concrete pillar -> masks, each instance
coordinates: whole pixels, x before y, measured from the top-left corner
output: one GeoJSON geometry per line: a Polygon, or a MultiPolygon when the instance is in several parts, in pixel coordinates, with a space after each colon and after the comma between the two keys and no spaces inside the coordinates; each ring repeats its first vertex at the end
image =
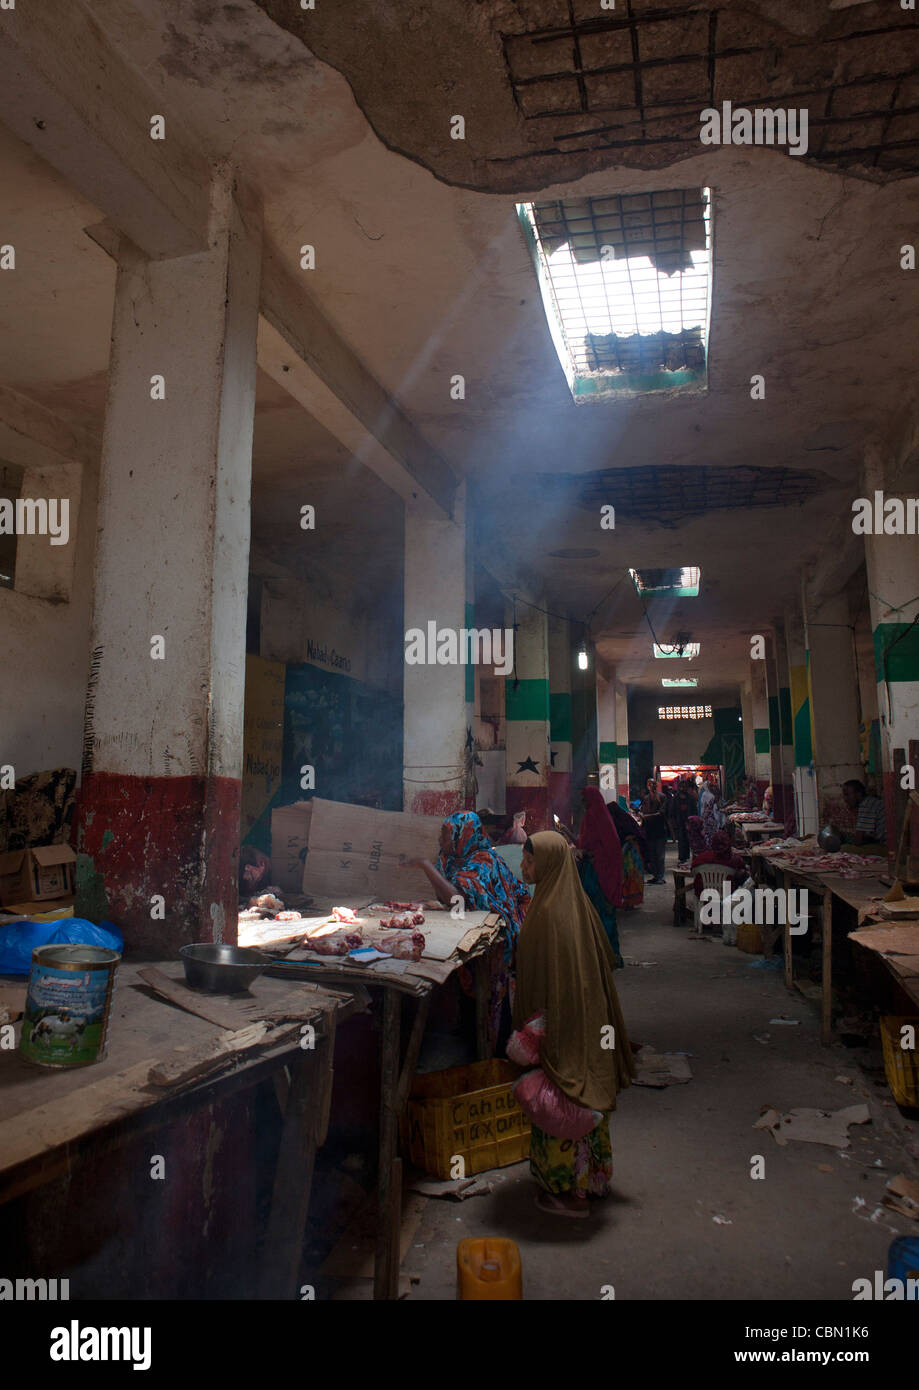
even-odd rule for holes
{"type": "Polygon", "coordinates": [[[572,736],[571,669],[575,659],[571,643],[570,625],[564,618],[548,617],[548,628],[550,727],[551,746],[548,779],[549,814],[556,814],[567,824],[571,825],[575,809],[572,797],[572,736]]]}
{"type": "Polygon", "coordinates": [[[617,751],[617,797],[619,805],[627,809],[629,798],[630,785],[628,715],[628,700],[626,687],[617,682],[616,687],[616,729],[617,751]]]}
{"type": "Polygon", "coordinates": [[[802,587],[809,692],[813,723],[815,776],[820,826],[828,821],[844,825],[852,819],[842,799],[841,786],[846,780],[863,776],[859,755],[859,727],[857,682],[852,633],[846,594],[827,596],[815,592],[812,584],[805,577],[802,587]]]}
{"type": "Polygon", "coordinates": [[[573,797],[577,809],[580,813],[580,790],[587,785],[599,786],[598,690],[596,676],[596,652],[587,640],[588,662],[587,669],[581,669],[578,663],[578,654],[584,634],[575,630],[572,657],[572,777],[573,797]]]}
{"type": "Polygon", "coordinates": [[[598,671],[596,685],[598,754],[599,760],[600,787],[606,801],[616,800],[622,806],[627,806],[629,789],[627,692],[611,672],[607,678],[598,671]]]}
{"type": "Polygon", "coordinates": [[[745,775],[750,778],[755,778],[755,747],[753,717],[752,688],[750,679],[742,683],[740,689],[744,751],[745,775]]]}
{"type": "MultiPolygon", "coordinates": [[[[865,543],[870,611],[875,659],[888,851],[896,853],[909,786],[919,784],[919,584],[919,541],[914,534],[866,534],[865,543]]],[[[907,497],[906,476],[911,477],[915,496],[916,454],[910,444],[899,460],[886,460],[875,447],[866,456],[863,494],[874,502],[875,492],[882,492],[884,500],[907,497]]],[[[908,853],[919,860],[919,813],[912,809],[908,853]]]]}
{"type": "Polygon", "coordinates": [[[208,251],[152,262],[125,240],[119,250],[101,472],[91,664],[84,723],[84,769],[78,826],[78,914],[110,918],[122,927],[129,947],[166,956],[192,940],[235,940],[242,756],[251,469],[261,242],[258,212],[235,199],[230,176],[221,170],[212,184],[208,251]]]}
{"type": "Polygon", "coordinates": [[[798,608],[785,613],[785,645],[792,730],[792,747],[796,821],[798,833],[805,836],[819,830],[815,775],[813,764],[813,734],[803,616],[798,608]]]}
{"type": "Polygon", "coordinates": [[[783,625],[777,625],[766,644],[766,672],[770,735],[770,766],[774,797],[773,804],[773,818],[781,823],[794,818],[792,724],[784,630],[783,625]]]}
{"type": "MultiPolygon", "coordinates": [[[[527,811],[526,826],[529,832],[547,828],[550,823],[548,783],[548,768],[551,764],[548,633],[546,614],[520,600],[516,605],[515,670],[505,679],[507,813],[511,815],[523,810],[527,811]]],[[[513,624],[512,608],[508,627],[513,624]]]]}
{"type": "Polygon", "coordinates": [[[467,751],[472,730],[467,708],[475,673],[469,661],[462,662],[461,629],[473,627],[467,602],[467,548],[464,496],[458,495],[452,521],[433,516],[429,505],[407,503],[405,512],[404,611],[405,633],[421,630],[430,648],[429,634],[441,633],[438,643],[444,656],[452,656],[445,634],[454,634],[455,660],[432,663],[429,649],[426,664],[406,662],[404,677],[403,772],[403,809],[412,813],[443,817],[464,810],[467,803],[467,751]]]}
{"type": "Polygon", "coordinates": [[[754,775],[760,800],[771,781],[771,748],[766,673],[766,659],[751,659],[751,697],[754,749],[754,775]]]}

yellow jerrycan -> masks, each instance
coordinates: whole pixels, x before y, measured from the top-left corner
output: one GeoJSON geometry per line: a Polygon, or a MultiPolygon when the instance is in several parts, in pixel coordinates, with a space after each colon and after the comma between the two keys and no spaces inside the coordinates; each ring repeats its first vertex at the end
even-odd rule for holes
{"type": "Polygon", "coordinates": [[[515,1241],[505,1238],[485,1237],[465,1239],[459,1242],[457,1249],[457,1297],[461,1300],[522,1300],[522,1275],[520,1253],[515,1241]]]}

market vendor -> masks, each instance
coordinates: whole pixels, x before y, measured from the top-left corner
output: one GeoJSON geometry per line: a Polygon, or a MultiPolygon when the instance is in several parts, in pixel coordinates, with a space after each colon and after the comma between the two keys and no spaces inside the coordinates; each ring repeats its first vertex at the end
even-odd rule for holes
{"type": "MultiPolygon", "coordinates": [[[[886,841],[885,812],[884,804],[881,798],[868,794],[865,786],[860,780],[852,779],[845,782],[842,787],[842,795],[847,808],[856,813],[856,828],[850,842],[860,846],[883,847],[886,841]]],[[[849,832],[843,832],[842,839],[849,839],[849,832]]]]}
{"type": "Polygon", "coordinates": [[[475,812],[461,812],[448,817],[440,829],[440,850],[437,865],[426,859],[409,860],[403,867],[421,869],[431,882],[438,900],[447,908],[459,894],[467,909],[494,912],[501,916],[505,925],[504,949],[490,960],[490,1036],[495,1043],[503,1032],[509,1032],[508,992],[514,969],[516,942],[530,898],[525,885],[494,850],[475,812]]]}
{"type": "Polygon", "coordinates": [[[248,898],[265,889],[270,882],[271,862],[269,857],[253,846],[243,845],[240,850],[239,861],[239,894],[241,898],[248,898]]]}

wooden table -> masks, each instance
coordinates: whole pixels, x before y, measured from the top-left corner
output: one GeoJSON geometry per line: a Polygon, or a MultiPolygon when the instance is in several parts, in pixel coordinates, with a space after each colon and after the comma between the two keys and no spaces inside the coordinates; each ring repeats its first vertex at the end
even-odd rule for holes
{"type": "MultiPolygon", "coordinates": [[[[832,1038],[832,947],[833,897],[838,898],[857,910],[872,898],[882,895],[887,889],[874,875],[858,879],[845,879],[838,875],[787,867],[767,850],[753,849],[754,862],[771,867],[781,878],[786,895],[793,885],[805,889],[821,899],[823,911],[823,930],[821,972],[821,1042],[827,1046],[832,1038]]],[[[786,920],[784,927],[778,925],[769,936],[763,931],[764,956],[769,957],[779,932],[783,932],[785,984],[790,989],[795,988],[790,923],[786,920]]]]}
{"type": "Polygon", "coordinates": [[[750,844],[762,837],[769,836],[784,835],[784,824],[771,821],[745,821],[741,819],[735,822],[740,828],[746,843],[750,844]]]}
{"type": "Polygon", "coordinates": [[[434,987],[445,983],[462,965],[472,965],[475,980],[477,1057],[487,1056],[488,984],[487,952],[498,939],[502,920],[494,913],[466,911],[463,921],[469,933],[476,933],[476,941],[461,953],[443,961],[423,958],[417,962],[379,962],[369,967],[347,963],[347,957],[314,957],[287,961],[273,970],[272,974],[349,986],[357,984],[381,992],[382,1035],[380,1065],[380,1118],[378,1176],[378,1217],[374,1275],[374,1299],[398,1299],[402,1185],[401,1162],[397,1155],[399,1118],[406,1105],[423,1038],[434,987]],[[405,1050],[401,1063],[401,999],[407,995],[418,1000],[405,1050]]]}
{"type": "MultiPolygon", "coordinates": [[[[101,1133],[115,1138],[161,1128],[181,1110],[274,1078],[283,1119],[259,1290],[263,1298],[293,1298],[296,1291],[316,1153],[326,1137],[331,1089],[335,1026],[364,1006],[361,994],[335,992],[309,984],[293,985],[260,976],[245,996],[194,995],[201,1005],[225,1020],[219,1023],[170,1005],[149,988],[138,972],[150,968],[122,962],[117,971],[107,1057],[102,1062],[70,1070],[41,1068],[28,1064],[18,1052],[19,1023],[15,1024],[17,1050],[0,1050],[0,1202],[7,1202],[69,1171],[73,1152],[101,1133]],[[301,1046],[304,1023],[314,1028],[313,1048],[301,1046]],[[265,1030],[258,1021],[274,1013],[286,1019],[265,1030]]],[[[173,960],[153,966],[182,988],[183,971],[173,960]]]]}

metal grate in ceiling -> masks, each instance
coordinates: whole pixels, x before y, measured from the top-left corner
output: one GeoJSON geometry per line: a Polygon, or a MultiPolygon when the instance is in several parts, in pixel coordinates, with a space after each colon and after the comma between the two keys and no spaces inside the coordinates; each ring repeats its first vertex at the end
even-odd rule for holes
{"type": "Polygon", "coordinates": [[[827,489],[828,480],[817,473],[794,469],[747,466],[685,468],[651,465],[639,467],[602,470],[585,475],[527,475],[527,485],[557,496],[559,507],[566,503],[593,511],[615,499],[617,526],[623,521],[655,521],[666,524],[714,511],[748,510],[754,508],[799,506],[827,489]]]}
{"type": "Polygon", "coordinates": [[[711,6],[655,7],[636,0],[623,0],[616,13],[602,16],[576,0],[550,0],[533,11],[533,26],[522,33],[502,33],[506,69],[516,104],[526,121],[545,120],[548,147],[541,154],[656,145],[699,146],[700,110],[729,100],[736,108],[806,106],[810,115],[807,158],[841,167],[860,165],[902,175],[919,172],[919,31],[914,14],[890,5],[899,22],[879,24],[859,8],[843,7],[826,18],[822,37],[799,37],[753,13],[711,6]]]}

